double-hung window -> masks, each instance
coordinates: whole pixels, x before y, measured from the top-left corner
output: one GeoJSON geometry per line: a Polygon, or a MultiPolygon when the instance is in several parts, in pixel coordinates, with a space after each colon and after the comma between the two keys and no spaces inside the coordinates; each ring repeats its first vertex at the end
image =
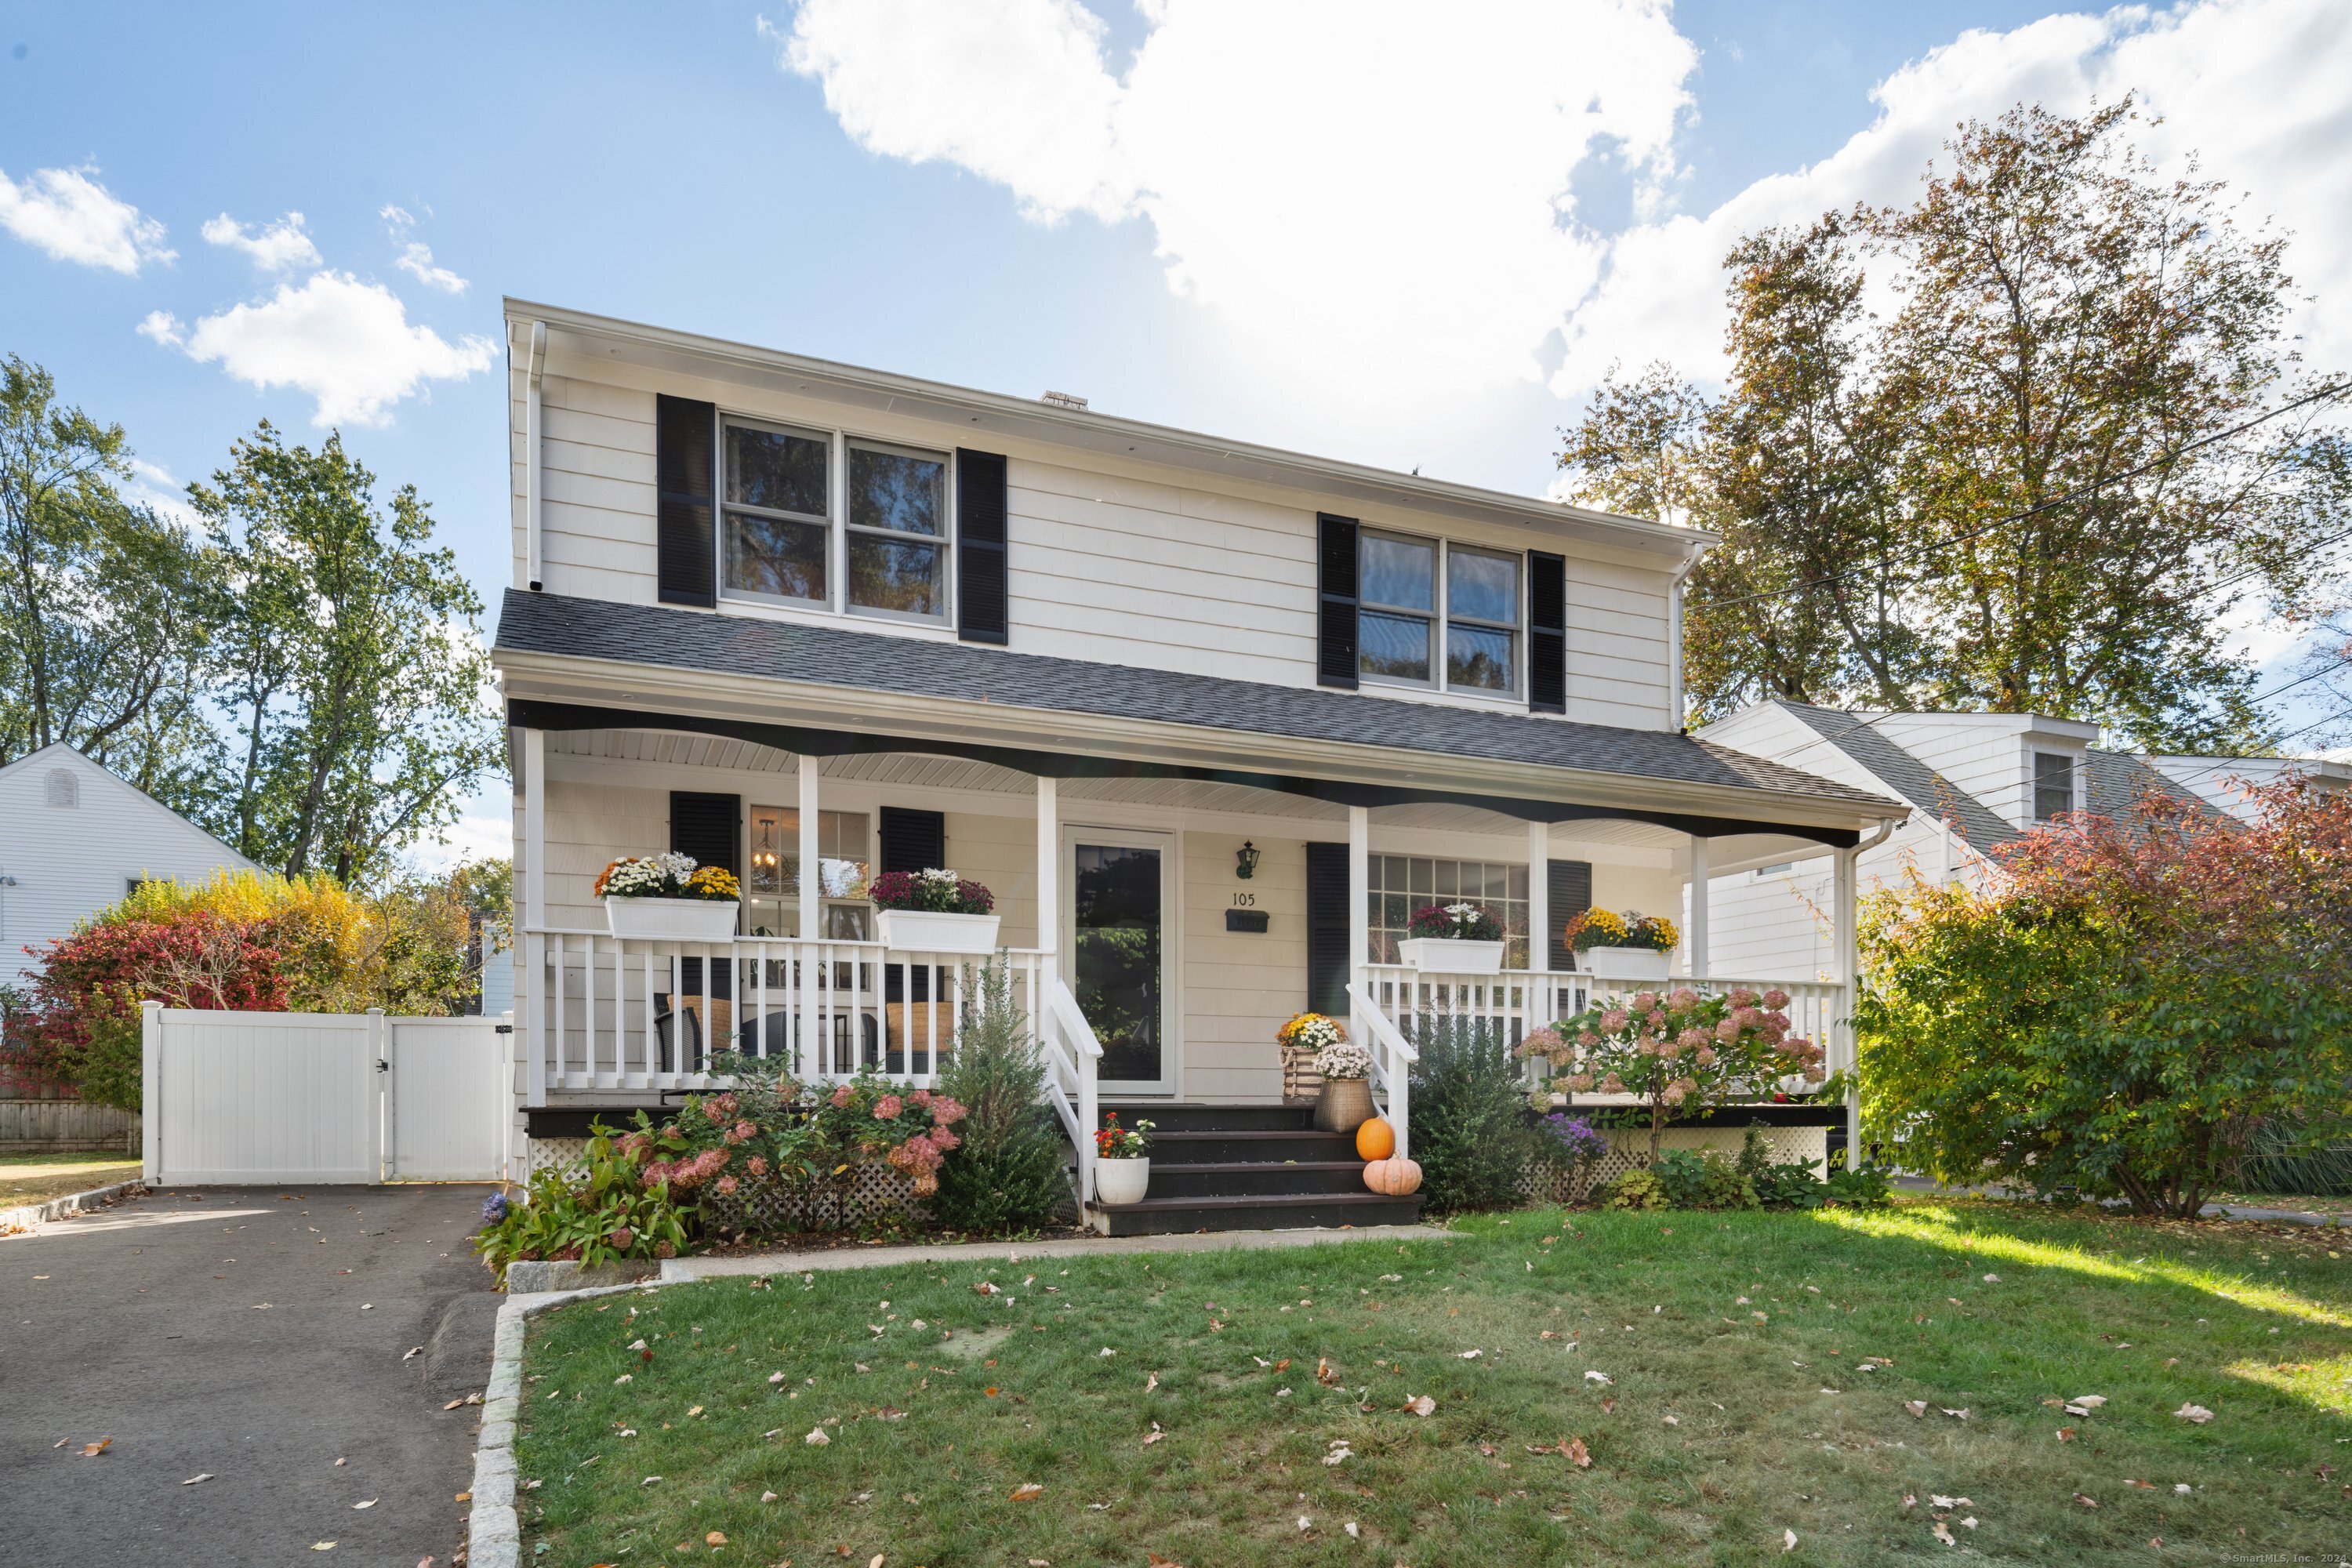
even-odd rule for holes
{"type": "Polygon", "coordinates": [[[887,616],[919,619],[940,619],[946,614],[946,460],[940,455],[854,440],[848,445],[847,576],[851,608],[887,616]]]}
{"type": "Polygon", "coordinates": [[[760,598],[823,605],[828,603],[831,442],[828,436],[781,426],[751,425],[730,419],[724,426],[724,582],[729,592],[760,598]]]}
{"type": "Polygon", "coordinates": [[[722,581],[730,596],[922,621],[947,619],[950,524],[945,456],[814,431],[729,417],[723,424],[722,581]],[[842,479],[846,505],[835,506],[835,478],[842,479]],[[841,472],[835,468],[836,447],[845,454],[841,472]],[[834,542],[837,510],[843,542],[834,542]]]}
{"type": "Polygon", "coordinates": [[[1360,675],[1370,682],[1511,695],[1519,689],[1520,558],[1512,554],[1365,530],[1360,538],[1360,675]],[[1442,605],[1437,588],[1442,576],[1444,585],[1442,605]]]}
{"type": "Polygon", "coordinates": [[[2069,754],[2035,752],[2033,756],[2032,804],[2034,822],[2047,822],[2074,809],[2074,759],[2069,754]]]}

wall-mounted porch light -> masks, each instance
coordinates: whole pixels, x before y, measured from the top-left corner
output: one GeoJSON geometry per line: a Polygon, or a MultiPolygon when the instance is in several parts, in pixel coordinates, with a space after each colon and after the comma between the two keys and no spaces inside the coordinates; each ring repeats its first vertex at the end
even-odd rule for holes
{"type": "Polygon", "coordinates": [[[1260,859],[1260,853],[1251,841],[1245,840],[1244,845],[1236,853],[1236,875],[1239,879],[1251,879],[1260,859]]]}

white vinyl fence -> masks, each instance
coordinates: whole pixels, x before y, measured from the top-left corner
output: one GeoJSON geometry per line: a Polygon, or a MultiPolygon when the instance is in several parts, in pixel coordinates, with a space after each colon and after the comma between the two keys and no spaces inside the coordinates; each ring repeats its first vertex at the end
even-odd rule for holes
{"type": "Polygon", "coordinates": [[[144,1180],[155,1184],[371,1184],[388,1180],[491,1181],[502,1177],[512,1079],[509,1038],[496,1019],[391,1019],[380,1012],[343,1015],[181,1010],[148,1003],[142,1011],[144,1180]]]}

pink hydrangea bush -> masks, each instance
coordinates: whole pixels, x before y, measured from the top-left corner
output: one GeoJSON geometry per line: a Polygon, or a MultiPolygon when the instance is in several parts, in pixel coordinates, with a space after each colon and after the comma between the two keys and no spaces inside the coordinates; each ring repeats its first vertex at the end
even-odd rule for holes
{"type": "Polygon", "coordinates": [[[1704,995],[1690,986],[1607,999],[1574,1018],[1534,1030],[1520,1043],[1519,1055],[1549,1064],[1549,1075],[1532,1098],[1548,1107],[1551,1093],[1632,1094],[1650,1111],[1652,1163],[1659,1156],[1663,1130],[1670,1121],[1736,1101],[1770,1099],[1789,1079],[1817,1086],[1826,1079],[1822,1047],[1792,1031],[1786,992],[1734,987],[1722,994],[1704,995]]]}

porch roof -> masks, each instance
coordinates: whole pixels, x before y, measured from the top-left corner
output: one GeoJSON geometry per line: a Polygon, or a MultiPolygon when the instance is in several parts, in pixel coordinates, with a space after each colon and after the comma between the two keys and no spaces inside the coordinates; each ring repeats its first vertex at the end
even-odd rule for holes
{"type": "MultiPolygon", "coordinates": [[[[1069,753],[1159,762],[1187,755],[1171,747],[1120,743],[1172,730],[1229,736],[1202,776],[1283,774],[1299,764],[1297,754],[1234,745],[1244,736],[1355,752],[1364,768],[1326,776],[1420,780],[1414,797],[1486,803],[1540,784],[1513,815],[1706,821],[1693,831],[1736,833],[1770,825],[1812,827],[1811,837],[1845,842],[1856,825],[1906,815],[1900,803],[1686,735],[1033,655],[929,639],[509,589],[503,602],[492,658],[506,672],[517,722],[567,729],[644,722],[711,730],[709,701],[727,696],[699,680],[692,689],[703,721],[674,708],[626,713],[602,704],[661,700],[664,671],[719,678],[735,693],[856,694],[877,710],[863,716],[840,700],[751,705],[780,712],[781,723],[730,723],[722,731],[820,752],[861,748],[824,742],[811,722],[890,737],[894,749],[979,756],[1036,773],[1067,773],[1069,753]],[[581,687],[551,679],[550,661],[594,660],[643,671],[635,681],[603,673],[581,687]],[[1371,768],[1373,753],[1406,760],[1407,767],[1371,768]],[[1591,800],[1610,811],[1569,809],[1572,800],[1591,800]],[[568,704],[569,721],[549,711],[568,704]]],[[[720,712],[744,713],[747,704],[720,702],[720,712]]]]}

